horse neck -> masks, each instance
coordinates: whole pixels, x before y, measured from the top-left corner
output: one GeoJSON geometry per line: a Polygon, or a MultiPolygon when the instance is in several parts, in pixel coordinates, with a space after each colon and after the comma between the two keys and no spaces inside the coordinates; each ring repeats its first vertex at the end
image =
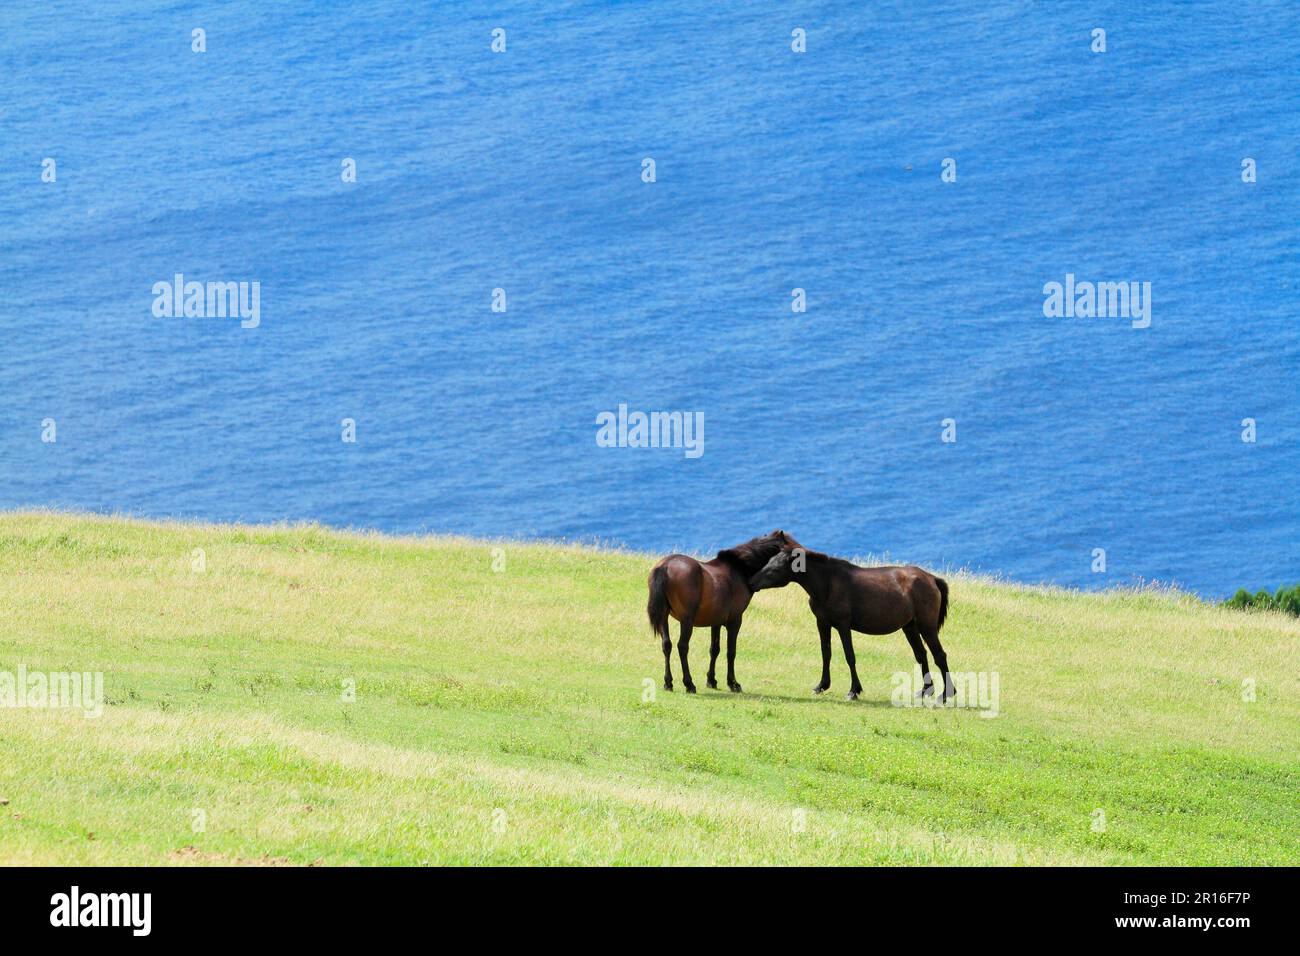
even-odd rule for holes
{"type": "Polygon", "coordinates": [[[792,574],[793,579],[813,598],[820,598],[825,596],[830,568],[809,560],[803,572],[792,574]]]}

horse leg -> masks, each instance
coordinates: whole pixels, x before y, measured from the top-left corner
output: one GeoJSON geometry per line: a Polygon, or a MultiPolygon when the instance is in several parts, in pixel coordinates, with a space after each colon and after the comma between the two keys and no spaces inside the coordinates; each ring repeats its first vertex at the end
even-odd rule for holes
{"type": "Polygon", "coordinates": [[[661,635],[661,645],[665,660],[665,664],[664,681],[663,685],[665,690],[669,691],[673,691],[673,679],[671,671],[671,661],[672,643],[669,628],[669,623],[665,621],[661,635]]]}
{"type": "Polygon", "coordinates": [[[949,670],[945,652],[939,640],[937,627],[933,628],[922,628],[921,633],[924,640],[934,658],[936,665],[943,676],[944,684],[944,689],[939,699],[940,704],[945,702],[956,695],[956,690],[949,670]]]}
{"type": "Polygon", "coordinates": [[[720,651],[720,635],[721,629],[720,625],[712,625],[711,630],[710,653],[710,661],[706,683],[709,688],[718,689],[716,678],[716,661],[720,651]]]}
{"type": "Polygon", "coordinates": [[[742,687],[735,678],[734,665],[738,633],[741,625],[741,618],[737,617],[726,624],[727,636],[727,681],[730,691],[737,693],[742,692],[742,687]]]}
{"type": "Polygon", "coordinates": [[[914,621],[904,626],[903,630],[923,675],[923,688],[914,695],[918,699],[925,697],[933,696],[933,683],[928,660],[919,629],[914,621]]]}
{"type": "Polygon", "coordinates": [[[693,627],[693,620],[685,617],[681,622],[678,650],[682,669],[683,685],[688,693],[695,693],[696,689],[690,674],[688,661],[689,645],[693,627]]]}
{"type": "Polygon", "coordinates": [[[822,671],[820,681],[813,689],[813,693],[819,694],[829,689],[831,685],[830,669],[831,653],[831,626],[829,622],[819,618],[817,622],[822,656],[822,671]]]}
{"type": "Polygon", "coordinates": [[[858,699],[862,689],[856,669],[855,655],[853,648],[850,627],[840,627],[839,632],[845,657],[850,669],[852,680],[851,688],[847,696],[849,700],[858,699]]]}

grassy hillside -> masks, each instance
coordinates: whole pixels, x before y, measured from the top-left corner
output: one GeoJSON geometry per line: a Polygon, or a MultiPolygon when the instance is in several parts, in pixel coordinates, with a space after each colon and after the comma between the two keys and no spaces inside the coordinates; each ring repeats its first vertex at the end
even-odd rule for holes
{"type": "Polygon", "coordinates": [[[821,658],[801,590],[761,592],[746,618],[736,666],[745,694],[704,690],[708,634],[697,632],[691,657],[699,695],[663,692],[644,703],[645,678],[657,689],[663,660],[644,618],[648,556],[502,543],[504,569],[493,570],[493,542],[349,535],[311,527],[219,527],[40,514],[0,514],[0,671],[104,671],[107,704],[98,720],[70,710],[0,709],[0,863],[262,863],[1300,863],[1297,759],[1300,623],[1279,613],[1236,613],[1175,595],[1128,591],[1093,595],[1013,587],[952,574],[952,613],[942,635],[954,670],[998,672],[1000,713],[891,707],[892,676],[913,664],[902,634],[856,640],[863,700],[846,702],[847,672],[836,646],[831,693],[812,696],[821,658]],[[1242,700],[1244,678],[1254,679],[1255,700],[1242,700]]]}

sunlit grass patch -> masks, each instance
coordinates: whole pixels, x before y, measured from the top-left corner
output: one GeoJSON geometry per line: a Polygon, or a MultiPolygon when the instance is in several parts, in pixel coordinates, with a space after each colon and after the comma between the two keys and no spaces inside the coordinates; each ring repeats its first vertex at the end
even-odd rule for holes
{"type": "MultiPolygon", "coordinates": [[[[225,527],[39,513],[0,515],[0,670],[102,671],[107,702],[99,719],[55,709],[1,707],[0,863],[199,864],[498,863],[1297,863],[1298,621],[1281,613],[1241,613],[1170,591],[1136,590],[1083,594],[951,574],[952,612],[942,635],[954,669],[999,675],[999,711],[891,707],[892,677],[913,667],[902,635],[856,638],[863,699],[846,703],[847,675],[837,647],[829,695],[809,693],[821,666],[817,640],[802,591],[763,591],[746,616],[736,665],[746,692],[665,693],[659,685],[663,658],[645,623],[645,579],[652,557],[568,546],[340,533],[315,526],[225,527]]],[[[707,629],[691,645],[697,683],[707,665],[707,629]]]]}

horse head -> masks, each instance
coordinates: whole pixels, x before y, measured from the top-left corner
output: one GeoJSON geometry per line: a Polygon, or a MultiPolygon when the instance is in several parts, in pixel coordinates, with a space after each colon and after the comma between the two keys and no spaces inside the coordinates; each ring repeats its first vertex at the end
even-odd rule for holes
{"type": "Polygon", "coordinates": [[[804,550],[797,545],[788,549],[783,548],[773,555],[761,569],[749,579],[748,585],[751,591],[783,587],[792,582],[795,571],[795,562],[804,550]]]}
{"type": "Polygon", "coordinates": [[[781,550],[791,550],[797,548],[802,548],[802,545],[790,535],[782,529],[775,529],[768,537],[775,539],[780,543],[781,550]]]}
{"type": "Polygon", "coordinates": [[[741,567],[746,578],[758,573],[772,557],[782,551],[802,547],[795,539],[782,529],[777,529],[768,534],[757,537],[737,546],[718,552],[718,558],[729,561],[741,567]]]}

